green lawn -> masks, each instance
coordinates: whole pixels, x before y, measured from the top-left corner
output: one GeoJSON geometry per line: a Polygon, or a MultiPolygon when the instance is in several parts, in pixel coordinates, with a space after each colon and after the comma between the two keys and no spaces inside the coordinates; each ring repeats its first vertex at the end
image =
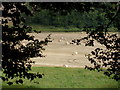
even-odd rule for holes
{"type": "Polygon", "coordinates": [[[31,72],[40,72],[45,74],[45,76],[43,78],[39,79],[38,78],[33,81],[30,82],[29,80],[25,80],[24,84],[22,85],[23,84],[16,85],[18,84],[11,85],[13,86],[8,86],[5,81],[4,83],[3,81],[3,88],[14,88],[12,87],[17,88],[117,88],[119,83],[114,80],[107,77],[101,73],[92,71],[89,71],[84,69],[76,68],[70,68],[54,67],[32,67],[33,71],[31,72]],[[40,84],[37,84],[38,83],[40,84]]]}
{"type": "Polygon", "coordinates": [[[45,32],[79,32],[82,31],[78,28],[72,27],[68,27],[64,28],[66,27],[61,27],[49,26],[35,25],[30,25],[33,29],[33,30],[45,32]]]}
{"type": "MultiPolygon", "coordinates": [[[[45,32],[81,32],[82,30],[82,29],[75,27],[61,27],[49,26],[45,26],[34,24],[30,24],[30,25],[33,29],[33,30],[45,32]]],[[[116,28],[108,28],[108,31],[111,32],[118,32],[116,28]]]]}

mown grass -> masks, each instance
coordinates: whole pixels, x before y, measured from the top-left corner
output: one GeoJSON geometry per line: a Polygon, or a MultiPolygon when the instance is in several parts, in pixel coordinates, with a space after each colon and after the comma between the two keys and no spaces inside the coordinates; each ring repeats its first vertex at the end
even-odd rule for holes
{"type": "MultiPolygon", "coordinates": [[[[89,71],[84,69],[76,68],[70,68],[54,67],[33,67],[32,70],[33,68],[32,72],[40,72],[45,74],[43,78],[39,79],[38,78],[30,82],[29,80],[25,79],[24,84],[18,84],[20,85],[15,84],[11,86],[9,86],[5,83],[7,82],[3,82],[3,88],[118,88],[118,82],[114,81],[116,80],[111,79],[104,75],[102,74],[104,73],[99,73],[95,71],[89,71]]],[[[14,81],[13,79],[12,81],[14,81]]]]}
{"type": "Polygon", "coordinates": [[[49,26],[35,25],[30,25],[33,29],[33,30],[45,32],[78,32],[83,31],[81,29],[73,27],[59,27],[49,26]]]}
{"type": "MultiPolygon", "coordinates": [[[[82,28],[72,27],[61,27],[49,26],[45,26],[34,24],[30,24],[30,25],[33,29],[34,30],[44,32],[82,32],[82,28]]],[[[111,32],[117,32],[119,31],[115,28],[108,28],[108,31],[111,32]]]]}

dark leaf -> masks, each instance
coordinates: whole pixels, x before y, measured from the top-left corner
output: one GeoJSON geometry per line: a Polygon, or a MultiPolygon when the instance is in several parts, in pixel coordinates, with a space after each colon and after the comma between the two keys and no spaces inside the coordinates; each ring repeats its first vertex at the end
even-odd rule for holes
{"type": "Polygon", "coordinates": [[[13,84],[13,82],[9,82],[6,84],[11,85],[13,84]]]}

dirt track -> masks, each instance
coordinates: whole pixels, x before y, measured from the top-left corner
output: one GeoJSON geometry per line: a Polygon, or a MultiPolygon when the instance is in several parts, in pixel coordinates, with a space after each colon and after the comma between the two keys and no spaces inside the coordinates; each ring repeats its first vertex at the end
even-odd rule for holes
{"type": "MultiPolygon", "coordinates": [[[[67,44],[73,39],[79,38],[86,35],[85,34],[85,33],[78,32],[74,33],[54,33],[52,32],[51,38],[54,39],[53,41],[48,44],[48,46],[45,46],[45,50],[46,49],[43,53],[46,57],[40,58],[33,58],[31,59],[37,62],[32,66],[48,66],[63,67],[61,66],[70,67],[78,67],[82,68],[86,65],[91,65],[90,63],[85,56],[85,54],[88,54],[97,47],[102,47],[102,48],[104,47],[98,44],[96,42],[94,47],[88,46],[84,46],[84,44],[78,45],[67,44]]],[[[45,38],[49,33],[40,33],[38,34],[33,34],[36,38],[40,39],[40,40],[45,38]]]]}

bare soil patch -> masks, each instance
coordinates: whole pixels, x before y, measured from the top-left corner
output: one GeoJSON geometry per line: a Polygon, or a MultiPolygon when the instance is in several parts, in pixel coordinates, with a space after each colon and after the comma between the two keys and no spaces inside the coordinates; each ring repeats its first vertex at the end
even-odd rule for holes
{"type": "MultiPolygon", "coordinates": [[[[96,42],[94,47],[90,46],[84,46],[84,44],[78,45],[73,45],[68,43],[71,42],[72,39],[75,39],[80,38],[85,36],[86,34],[82,32],[71,32],[67,33],[63,32],[51,32],[51,38],[54,40],[51,42],[46,46],[45,47],[46,50],[42,54],[46,56],[42,58],[38,57],[39,58],[32,58],[32,60],[36,61],[36,63],[32,65],[35,66],[46,66],[63,67],[77,67],[84,68],[85,65],[91,65],[87,58],[86,59],[85,54],[88,54],[93,50],[98,47],[105,48],[96,42]]],[[[44,39],[49,33],[47,32],[43,32],[45,33],[34,34],[36,33],[30,33],[40,40],[44,39]]]]}

